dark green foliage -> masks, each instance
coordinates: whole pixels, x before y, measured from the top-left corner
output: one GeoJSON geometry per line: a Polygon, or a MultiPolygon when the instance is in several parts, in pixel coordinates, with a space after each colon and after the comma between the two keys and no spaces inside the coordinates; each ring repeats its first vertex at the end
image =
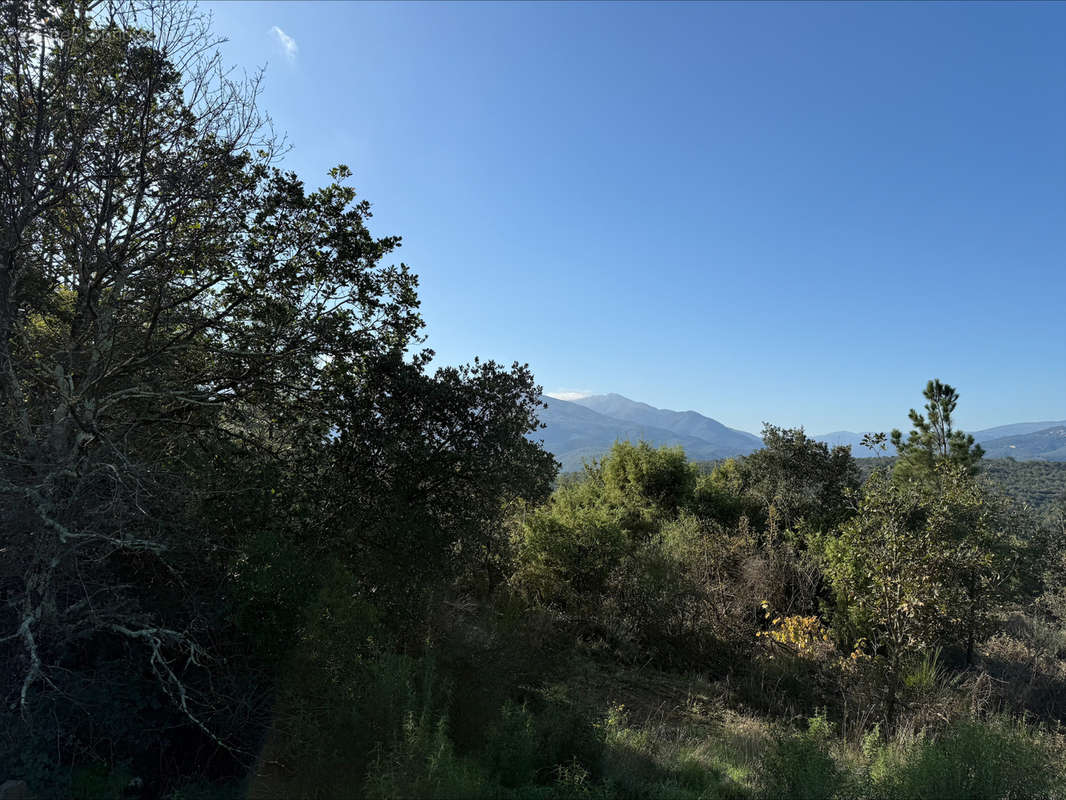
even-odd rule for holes
{"type": "Polygon", "coordinates": [[[47,708],[31,708],[29,719],[33,721],[31,725],[14,713],[0,713],[0,767],[5,775],[17,776],[44,797],[65,797],[71,793],[72,768],[69,762],[60,762],[55,758],[54,742],[63,735],[64,720],[60,719],[57,724],[48,718],[47,708]]]}
{"type": "Polygon", "coordinates": [[[368,772],[363,794],[367,798],[463,798],[486,796],[486,777],[477,765],[456,756],[452,743],[448,737],[446,718],[408,712],[403,721],[401,737],[390,747],[379,752],[368,772]]]}
{"type": "Polygon", "coordinates": [[[600,774],[604,743],[598,728],[594,710],[581,702],[580,698],[574,697],[565,685],[549,685],[542,693],[537,714],[537,728],[540,762],[542,766],[570,768],[578,768],[587,775],[596,776],[600,774]]]}
{"type": "Polygon", "coordinates": [[[508,700],[501,709],[499,722],[490,729],[485,755],[486,765],[503,787],[514,788],[535,782],[540,752],[539,752],[535,719],[524,705],[518,705],[508,700]]]}
{"type": "Polygon", "coordinates": [[[127,770],[120,767],[112,768],[105,764],[97,764],[75,769],[71,778],[70,793],[72,800],[122,800],[133,776],[127,770]]]}
{"type": "Polygon", "coordinates": [[[163,800],[242,800],[247,797],[247,787],[243,785],[244,781],[210,781],[200,778],[182,784],[167,794],[163,800]]]}
{"type": "Polygon", "coordinates": [[[1058,462],[1024,461],[1016,461],[1009,459],[984,459],[982,471],[984,476],[1003,493],[1020,504],[1030,506],[1039,517],[1049,512],[1060,499],[1066,499],[1066,463],[1058,462]]]}
{"type": "Polygon", "coordinates": [[[344,183],[351,171],[337,166],[325,188],[311,189],[278,167],[271,135],[255,105],[257,83],[234,84],[221,67],[205,21],[192,5],[146,2],[38,4],[2,2],[0,109],[0,217],[0,520],[5,558],[0,563],[0,695],[14,735],[40,742],[57,766],[51,778],[3,750],[5,774],[29,774],[40,788],[59,785],[84,765],[146,769],[155,794],[199,776],[230,778],[262,743],[276,687],[293,688],[277,676],[303,662],[320,683],[294,704],[377,683],[365,664],[368,637],[412,633],[430,597],[461,575],[491,588],[507,577],[497,557],[506,508],[516,500],[542,501],[557,469],[553,458],[526,438],[536,428],[540,391],[527,367],[481,362],[429,371],[414,276],[405,265],[389,263],[401,240],[369,233],[370,205],[344,183]]]}
{"type": "MultiPolygon", "coordinates": [[[[420,659],[383,651],[370,639],[356,649],[315,638],[298,650],[298,659],[286,672],[276,706],[275,733],[261,759],[286,766],[293,773],[283,779],[284,791],[298,796],[327,798],[339,796],[362,784],[369,772],[386,785],[401,780],[405,771],[416,771],[414,763],[431,758],[442,747],[440,768],[449,771],[453,766],[452,746],[447,734],[448,687],[430,657],[420,659]]],[[[267,793],[279,778],[266,769],[257,776],[252,788],[267,793]]],[[[433,781],[436,767],[427,760],[428,780],[433,781]]]]}
{"type": "MultiPolygon", "coordinates": [[[[692,510],[700,517],[713,520],[727,526],[735,526],[743,515],[753,519],[760,513],[761,505],[756,498],[746,495],[744,491],[744,474],[736,459],[729,459],[712,465],[709,470],[698,477],[693,491],[692,510]]],[[[704,468],[707,464],[696,464],[697,468],[704,468]]]]}
{"type": "Polygon", "coordinates": [[[859,473],[848,447],[829,448],[827,444],[808,438],[802,429],[784,429],[766,423],[762,434],[765,447],[739,461],[740,481],[743,495],[756,501],[765,524],[781,531],[795,527],[802,522],[815,530],[827,530],[843,521],[850,513],[846,492],[859,486],[859,473]]]}

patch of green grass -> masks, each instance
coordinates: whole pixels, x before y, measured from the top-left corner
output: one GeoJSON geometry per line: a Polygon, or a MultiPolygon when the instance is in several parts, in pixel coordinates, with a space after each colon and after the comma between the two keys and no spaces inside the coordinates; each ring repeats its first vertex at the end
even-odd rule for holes
{"type": "Polygon", "coordinates": [[[870,769],[873,796],[887,798],[919,798],[962,797],[984,800],[1047,797],[1062,789],[1061,763],[1057,764],[1042,732],[1015,721],[999,718],[985,721],[965,720],[956,723],[938,737],[921,737],[908,748],[887,748],[876,754],[870,769]]]}

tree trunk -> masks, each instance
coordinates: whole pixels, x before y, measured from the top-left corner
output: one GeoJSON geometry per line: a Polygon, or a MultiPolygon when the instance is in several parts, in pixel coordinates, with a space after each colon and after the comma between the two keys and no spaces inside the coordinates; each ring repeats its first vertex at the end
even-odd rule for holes
{"type": "Polygon", "coordinates": [[[886,701],[886,732],[890,732],[894,729],[897,703],[899,676],[899,657],[895,653],[891,661],[886,701]]]}

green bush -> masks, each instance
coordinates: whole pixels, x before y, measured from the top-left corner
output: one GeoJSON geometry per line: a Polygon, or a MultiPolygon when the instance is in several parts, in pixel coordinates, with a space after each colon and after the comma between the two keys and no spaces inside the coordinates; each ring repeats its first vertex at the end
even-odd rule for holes
{"type": "Polygon", "coordinates": [[[60,726],[52,722],[51,709],[45,703],[34,703],[32,697],[28,713],[20,713],[21,708],[0,709],[0,773],[2,780],[11,779],[24,780],[35,791],[46,797],[51,796],[63,797],[71,794],[71,771],[68,766],[58,762],[55,756],[55,743],[60,734],[60,726]]]}
{"type": "Polygon", "coordinates": [[[560,766],[568,768],[578,764],[592,776],[598,776],[601,771],[604,747],[603,737],[594,722],[592,712],[571,699],[565,687],[552,685],[543,692],[542,704],[536,716],[539,759],[542,771],[557,771],[560,766]]]}
{"type": "Polygon", "coordinates": [[[670,644],[685,636],[687,644],[693,645],[697,642],[691,637],[700,618],[691,612],[699,600],[698,590],[687,578],[685,566],[669,549],[661,534],[657,534],[623,559],[610,581],[610,598],[605,604],[611,613],[607,615],[618,629],[652,652],[659,654],[668,652],[670,644]]]}
{"type": "Polygon", "coordinates": [[[365,785],[364,796],[369,799],[404,798],[476,798],[487,794],[489,783],[478,766],[457,757],[447,733],[446,718],[434,716],[426,712],[417,716],[411,711],[404,718],[402,736],[392,747],[380,750],[370,768],[365,785]]]}
{"type": "Polygon", "coordinates": [[[617,442],[600,464],[606,501],[616,507],[646,508],[675,515],[679,509],[691,501],[697,474],[695,466],[688,463],[682,447],[669,447],[655,448],[646,442],[642,441],[635,445],[629,442],[617,442]]]}
{"type": "MultiPolygon", "coordinates": [[[[382,650],[371,642],[351,648],[348,663],[341,661],[344,648],[335,651],[329,643],[310,638],[304,640],[300,657],[293,662],[275,710],[275,732],[260,762],[293,765],[278,781],[280,795],[329,798],[348,795],[363,782],[372,766],[377,769],[378,787],[387,787],[399,764],[417,763],[421,749],[440,743],[436,726],[446,715],[449,694],[432,657],[417,658],[382,650]]],[[[271,781],[260,777],[260,784],[271,781]]]]}
{"type": "Polygon", "coordinates": [[[518,567],[514,580],[517,587],[530,598],[545,604],[567,608],[578,606],[588,598],[598,596],[628,547],[627,535],[614,514],[602,507],[569,508],[549,506],[532,512],[523,524],[518,551],[518,567]]]}
{"type": "Polygon", "coordinates": [[[807,732],[779,735],[767,756],[764,766],[764,786],[767,797],[774,798],[788,797],[797,800],[820,800],[833,797],[844,778],[830,752],[831,727],[823,715],[810,718],[807,732]]]}
{"type": "Polygon", "coordinates": [[[537,767],[537,735],[534,717],[525,706],[508,701],[501,710],[500,720],[491,730],[485,754],[487,765],[492,774],[504,787],[515,788],[535,781],[537,767]]]}
{"type": "Polygon", "coordinates": [[[724,525],[735,526],[743,515],[753,519],[758,513],[760,507],[749,497],[744,496],[743,476],[736,460],[732,458],[714,466],[710,473],[699,476],[696,480],[693,492],[692,509],[700,517],[713,520],[724,525]]]}

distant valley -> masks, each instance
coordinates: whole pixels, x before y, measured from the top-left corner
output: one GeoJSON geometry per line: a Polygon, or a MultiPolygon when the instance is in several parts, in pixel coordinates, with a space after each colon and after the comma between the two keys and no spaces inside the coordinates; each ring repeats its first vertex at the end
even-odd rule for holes
{"type": "MultiPolygon", "coordinates": [[[[729,427],[718,421],[694,411],[677,411],[662,409],[612,393],[565,400],[544,396],[548,407],[541,410],[540,418],[546,427],[534,435],[561,462],[563,471],[581,470],[583,463],[605,454],[615,441],[644,439],[655,446],[682,446],[691,461],[705,461],[749,454],[763,445],[761,439],[754,434],[729,427]]],[[[984,447],[988,458],[1012,458],[1022,460],[1066,461],[1066,420],[1055,421],[1014,423],[972,432],[977,442],[984,447]]],[[[831,446],[848,445],[857,458],[868,454],[860,445],[863,434],[849,431],[836,431],[812,437],[831,446]]]]}

